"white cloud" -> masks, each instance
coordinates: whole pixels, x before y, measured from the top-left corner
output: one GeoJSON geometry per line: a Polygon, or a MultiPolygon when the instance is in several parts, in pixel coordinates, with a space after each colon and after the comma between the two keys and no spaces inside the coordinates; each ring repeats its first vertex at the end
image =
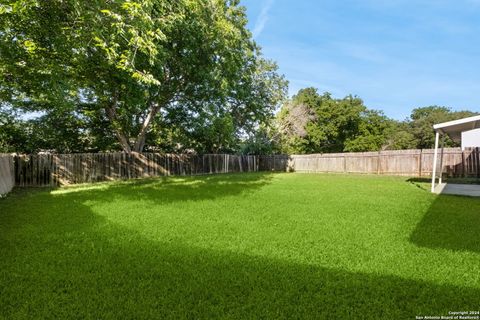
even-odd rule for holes
{"type": "Polygon", "coordinates": [[[252,34],[253,32],[253,37],[256,38],[262,33],[265,26],[269,18],[269,12],[274,3],[275,0],[266,0],[258,17],[255,23],[255,25],[252,34]]]}

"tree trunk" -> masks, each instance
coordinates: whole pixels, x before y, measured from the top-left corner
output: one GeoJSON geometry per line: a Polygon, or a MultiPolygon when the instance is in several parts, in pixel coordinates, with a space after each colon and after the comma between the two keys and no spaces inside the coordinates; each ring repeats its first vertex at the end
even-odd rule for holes
{"type": "Polygon", "coordinates": [[[131,147],[130,146],[128,137],[125,134],[116,124],[116,101],[111,105],[106,107],[106,114],[108,118],[112,124],[116,136],[118,141],[123,149],[126,153],[131,153],[132,151],[131,147]]]}
{"type": "Polygon", "coordinates": [[[120,130],[115,129],[115,133],[120,144],[123,149],[126,153],[131,153],[132,151],[128,139],[122,131],[120,130]]]}
{"type": "Polygon", "coordinates": [[[142,125],[141,129],[136,139],[133,149],[134,152],[142,152],[145,144],[146,136],[149,127],[152,121],[160,109],[160,105],[156,104],[153,104],[150,108],[150,110],[142,125]]]}
{"type": "Polygon", "coordinates": [[[130,153],[134,152],[141,153],[144,147],[147,133],[152,121],[157,114],[160,110],[162,106],[165,106],[169,102],[172,95],[163,97],[160,102],[156,103],[151,103],[149,109],[148,115],[143,122],[139,133],[136,138],[133,146],[131,146],[128,137],[119,126],[116,125],[117,118],[116,109],[117,99],[115,95],[111,105],[106,107],[106,112],[107,116],[112,124],[114,128],[117,139],[125,152],[130,153]]]}
{"type": "Polygon", "coordinates": [[[135,152],[142,152],[145,144],[146,135],[151,124],[153,120],[163,106],[164,107],[170,102],[174,95],[173,93],[165,93],[162,95],[157,95],[152,98],[156,100],[150,103],[149,112],[143,123],[132,150],[135,152]]]}

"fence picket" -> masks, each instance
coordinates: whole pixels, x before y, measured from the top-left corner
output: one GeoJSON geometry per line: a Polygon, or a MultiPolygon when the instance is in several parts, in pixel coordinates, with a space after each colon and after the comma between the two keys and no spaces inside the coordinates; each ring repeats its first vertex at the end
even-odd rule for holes
{"type": "MultiPolygon", "coordinates": [[[[432,174],[433,150],[428,150],[410,150],[352,153],[300,155],[248,156],[217,154],[193,155],[183,155],[148,153],[137,154],[113,153],[54,155],[49,154],[27,155],[18,155],[13,157],[13,170],[16,186],[54,186],[67,184],[161,176],[182,175],[267,171],[325,172],[352,173],[363,173],[384,175],[427,176],[432,174]]],[[[463,151],[458,148],[445,148],[444,153],[444,174],[449,177],[480,177],[480,148],[463,151]]]]}
{"type": "Polygon", "coordinates": [[[140,178],[147,177],[179,175],[183,176],[190,175],[219,173],[225,173],[258,171],[254,164],[250,167],[250,163],[259,163],[259,156],[215,155],[184,155],[149,153],[136,154],[116,153],[85,153],[83,154],[59,154],[17,155],[13,157],[14,165],[14,175],[17,186],[52,186],[81,183],[90,183],[100,181],[140,178]],[[230,165],[235,162],[239,165],[230,165]]]}

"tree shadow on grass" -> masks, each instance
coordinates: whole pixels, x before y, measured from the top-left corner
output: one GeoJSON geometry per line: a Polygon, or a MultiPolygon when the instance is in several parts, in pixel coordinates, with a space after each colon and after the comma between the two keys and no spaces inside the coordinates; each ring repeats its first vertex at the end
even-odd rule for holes
{"type": "Polygon", "coordinates": [[[119,199],[123,200],[146,201],[150,201],[156,204],[165,204],[183,201],[192,201],[211,200],[224,197],[251,193],[270,183],[273,177],[273,173],[250,173],[246,174],[227,174],[204,176],[182,177],[167,177],[126,181],[114,183],[104,183],[89,185],[85,187],[76,187],[61,189],[53,194],[60,196],[73,194],[80,200],[88,199],[101,202],[102,201],[110,202],[119,199]]]}
{"type": "Polygon", "coordinates": [[[410,238],[411,242],[419,246],[435,249],[439,248],[460,251],[480,252],[480,198],[448,195],[439,195],[435,200],[421,221],[416,227],[410,238]]]}
{"type": "Polygon", "coordinates": [[[73,194],[55,197],[45,192],[36,192],[28,197],[28,206],[21,202],[23,198],[14,196],[0,203],[0,313],[3,318],[114,319],[134,318],[139,319],[213,319],[222,318],[245,319],[257,318],[270,319],[294,318],[305,319],[325,319],[329,318],[348,319],[412,319],[416,315],[440,315],[452,310],[468,310],[478,308],[479,289],[457,287],[403,279],[399,277],[356,273],[225,251],[204,249],[175,242],[157,242],[147,239],[137,232],[106,221],[103,217],[96,215],[73,194]]]}

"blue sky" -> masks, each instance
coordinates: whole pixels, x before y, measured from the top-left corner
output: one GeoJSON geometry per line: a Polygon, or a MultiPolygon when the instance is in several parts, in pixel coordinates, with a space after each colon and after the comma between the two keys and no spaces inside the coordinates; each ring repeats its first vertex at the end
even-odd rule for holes
{"type": "Polygon", "coordinates": [[[413,108],[431,105],[448,106],[455,110],[465,109],[480,112],[480,0],[357,0],[240,0],[247,9],[249,27],[265,56],[274,60],[279,64],[280,70],[290,82],[290,94],[294,94],[301,88],[310,86],[317,87],[320,92],[329,91],[337,97],[353,94],[361,97],[369,108],[383,110],[388,116],[401,120],[408,116],[413,108]]]}

